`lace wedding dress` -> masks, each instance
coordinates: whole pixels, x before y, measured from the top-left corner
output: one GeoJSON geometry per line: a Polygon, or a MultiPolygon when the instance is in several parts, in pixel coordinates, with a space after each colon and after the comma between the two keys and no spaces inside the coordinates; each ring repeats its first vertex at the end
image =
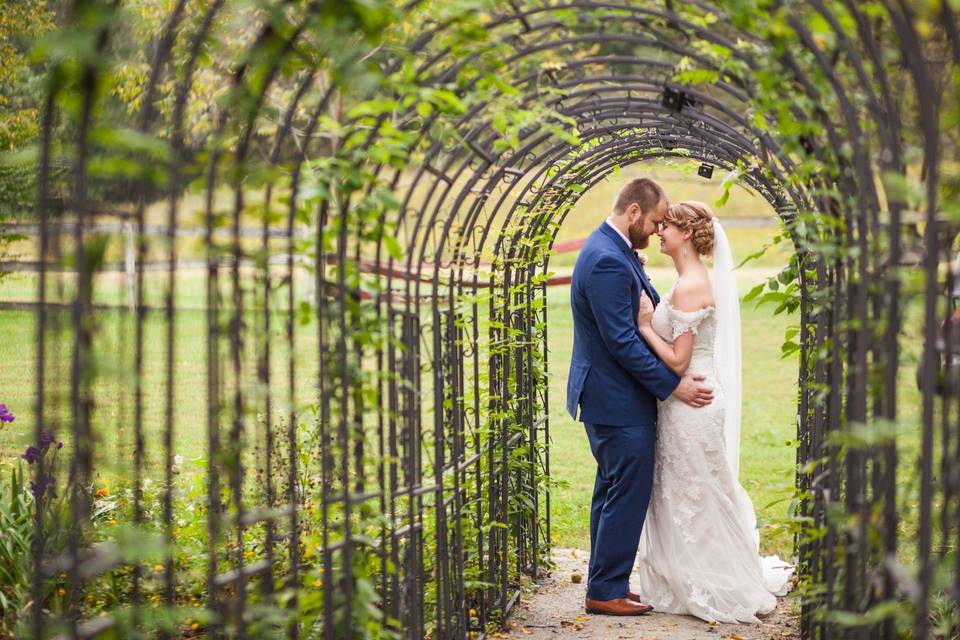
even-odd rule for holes
{"type": "Polygon", "coordinates": [[[724,432],[726,398],[715,367],[716,312],[712,306],[692,313],[673,309],[670,292],[656,308],[651,324],[658,334],[670,342],[689,329],[695,334],[692,357],[688,372],[706,375],[706,384],[714,389],[714,401],[704,408],[693,408],[672,397],[660,403],[653,492],[640,542],[636,585],[643,600],[662,612],[693,615],[705,620],[729,623],[758,621],[757,617],[776,609],[776,595],[785,595],[792,567],[776,557],[759,557],[755,513],[749,497],[736,478],[727,455],[724,432]]]}

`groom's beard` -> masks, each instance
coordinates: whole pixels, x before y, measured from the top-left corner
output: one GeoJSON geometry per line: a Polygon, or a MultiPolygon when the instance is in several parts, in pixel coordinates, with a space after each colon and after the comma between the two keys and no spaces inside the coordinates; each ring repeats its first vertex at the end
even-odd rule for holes
{"type": "Polygon", "coordinates": [[[628,235],[633,249],[644,249],[648,247],[649,243],[649,235],[645,234],[643,230],[643,220],[642,218],[634,225],[628,226],[628,235]]]}

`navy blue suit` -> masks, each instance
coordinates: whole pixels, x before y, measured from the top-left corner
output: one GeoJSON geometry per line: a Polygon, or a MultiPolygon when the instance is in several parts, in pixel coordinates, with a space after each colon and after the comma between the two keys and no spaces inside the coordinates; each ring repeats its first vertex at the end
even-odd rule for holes
{"type": "Polygon", "coordinates": [[[667,399],[681,379],[660,361],[639,334],[635,324],[642,289],[656,305],[660,301],[635,254],[620,235],[605,222],[586,241],[576,261],[571,286],[571,301],[574,323],[574,343],[567,390],[567,409],[575,420],[578,406],[598,466],[591,510],[591,553],[586,597],[603,601],[626,596],[652,488],[657,416],[656,399],[667,399]]]}

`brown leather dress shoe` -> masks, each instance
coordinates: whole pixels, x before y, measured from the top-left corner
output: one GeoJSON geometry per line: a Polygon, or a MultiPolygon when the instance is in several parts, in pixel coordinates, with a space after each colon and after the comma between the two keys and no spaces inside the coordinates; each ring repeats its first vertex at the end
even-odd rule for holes
{"type": "Polygon", "coordinates": [[[639,604],[634,602],[626,598],[621,598],[603,601],[599,600],[595,600],[587,598],[585,601],[585,606],[587,614],[597,614],[617,616],[636,616],[645,614],[652,610],[651,605],[639,604]]]}
{"type": "Polygon", "coordinates": [[[644,604],[641,599],[639,595],[633,592],[628,592],[627,599],[633,602],[641,604],[646,607],[648,607],[651,612],[654,608],[652,605],[644,604]]]}

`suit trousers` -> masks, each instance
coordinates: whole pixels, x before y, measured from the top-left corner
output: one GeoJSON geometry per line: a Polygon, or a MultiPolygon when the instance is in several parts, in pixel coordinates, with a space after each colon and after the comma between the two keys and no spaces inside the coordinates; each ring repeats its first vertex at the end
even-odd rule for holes
{"type": "Polygon", "coordinates": [[[641,532],[649,504],[653,485],[656,438],[656,425],[617,427],[584,423],[592,452],[597,463],[597,471],[592,501],[590,523],[591,544],[587,588],[587,598],[605,600],[627,597],[629,581],[636,557],[641,532]]]}

